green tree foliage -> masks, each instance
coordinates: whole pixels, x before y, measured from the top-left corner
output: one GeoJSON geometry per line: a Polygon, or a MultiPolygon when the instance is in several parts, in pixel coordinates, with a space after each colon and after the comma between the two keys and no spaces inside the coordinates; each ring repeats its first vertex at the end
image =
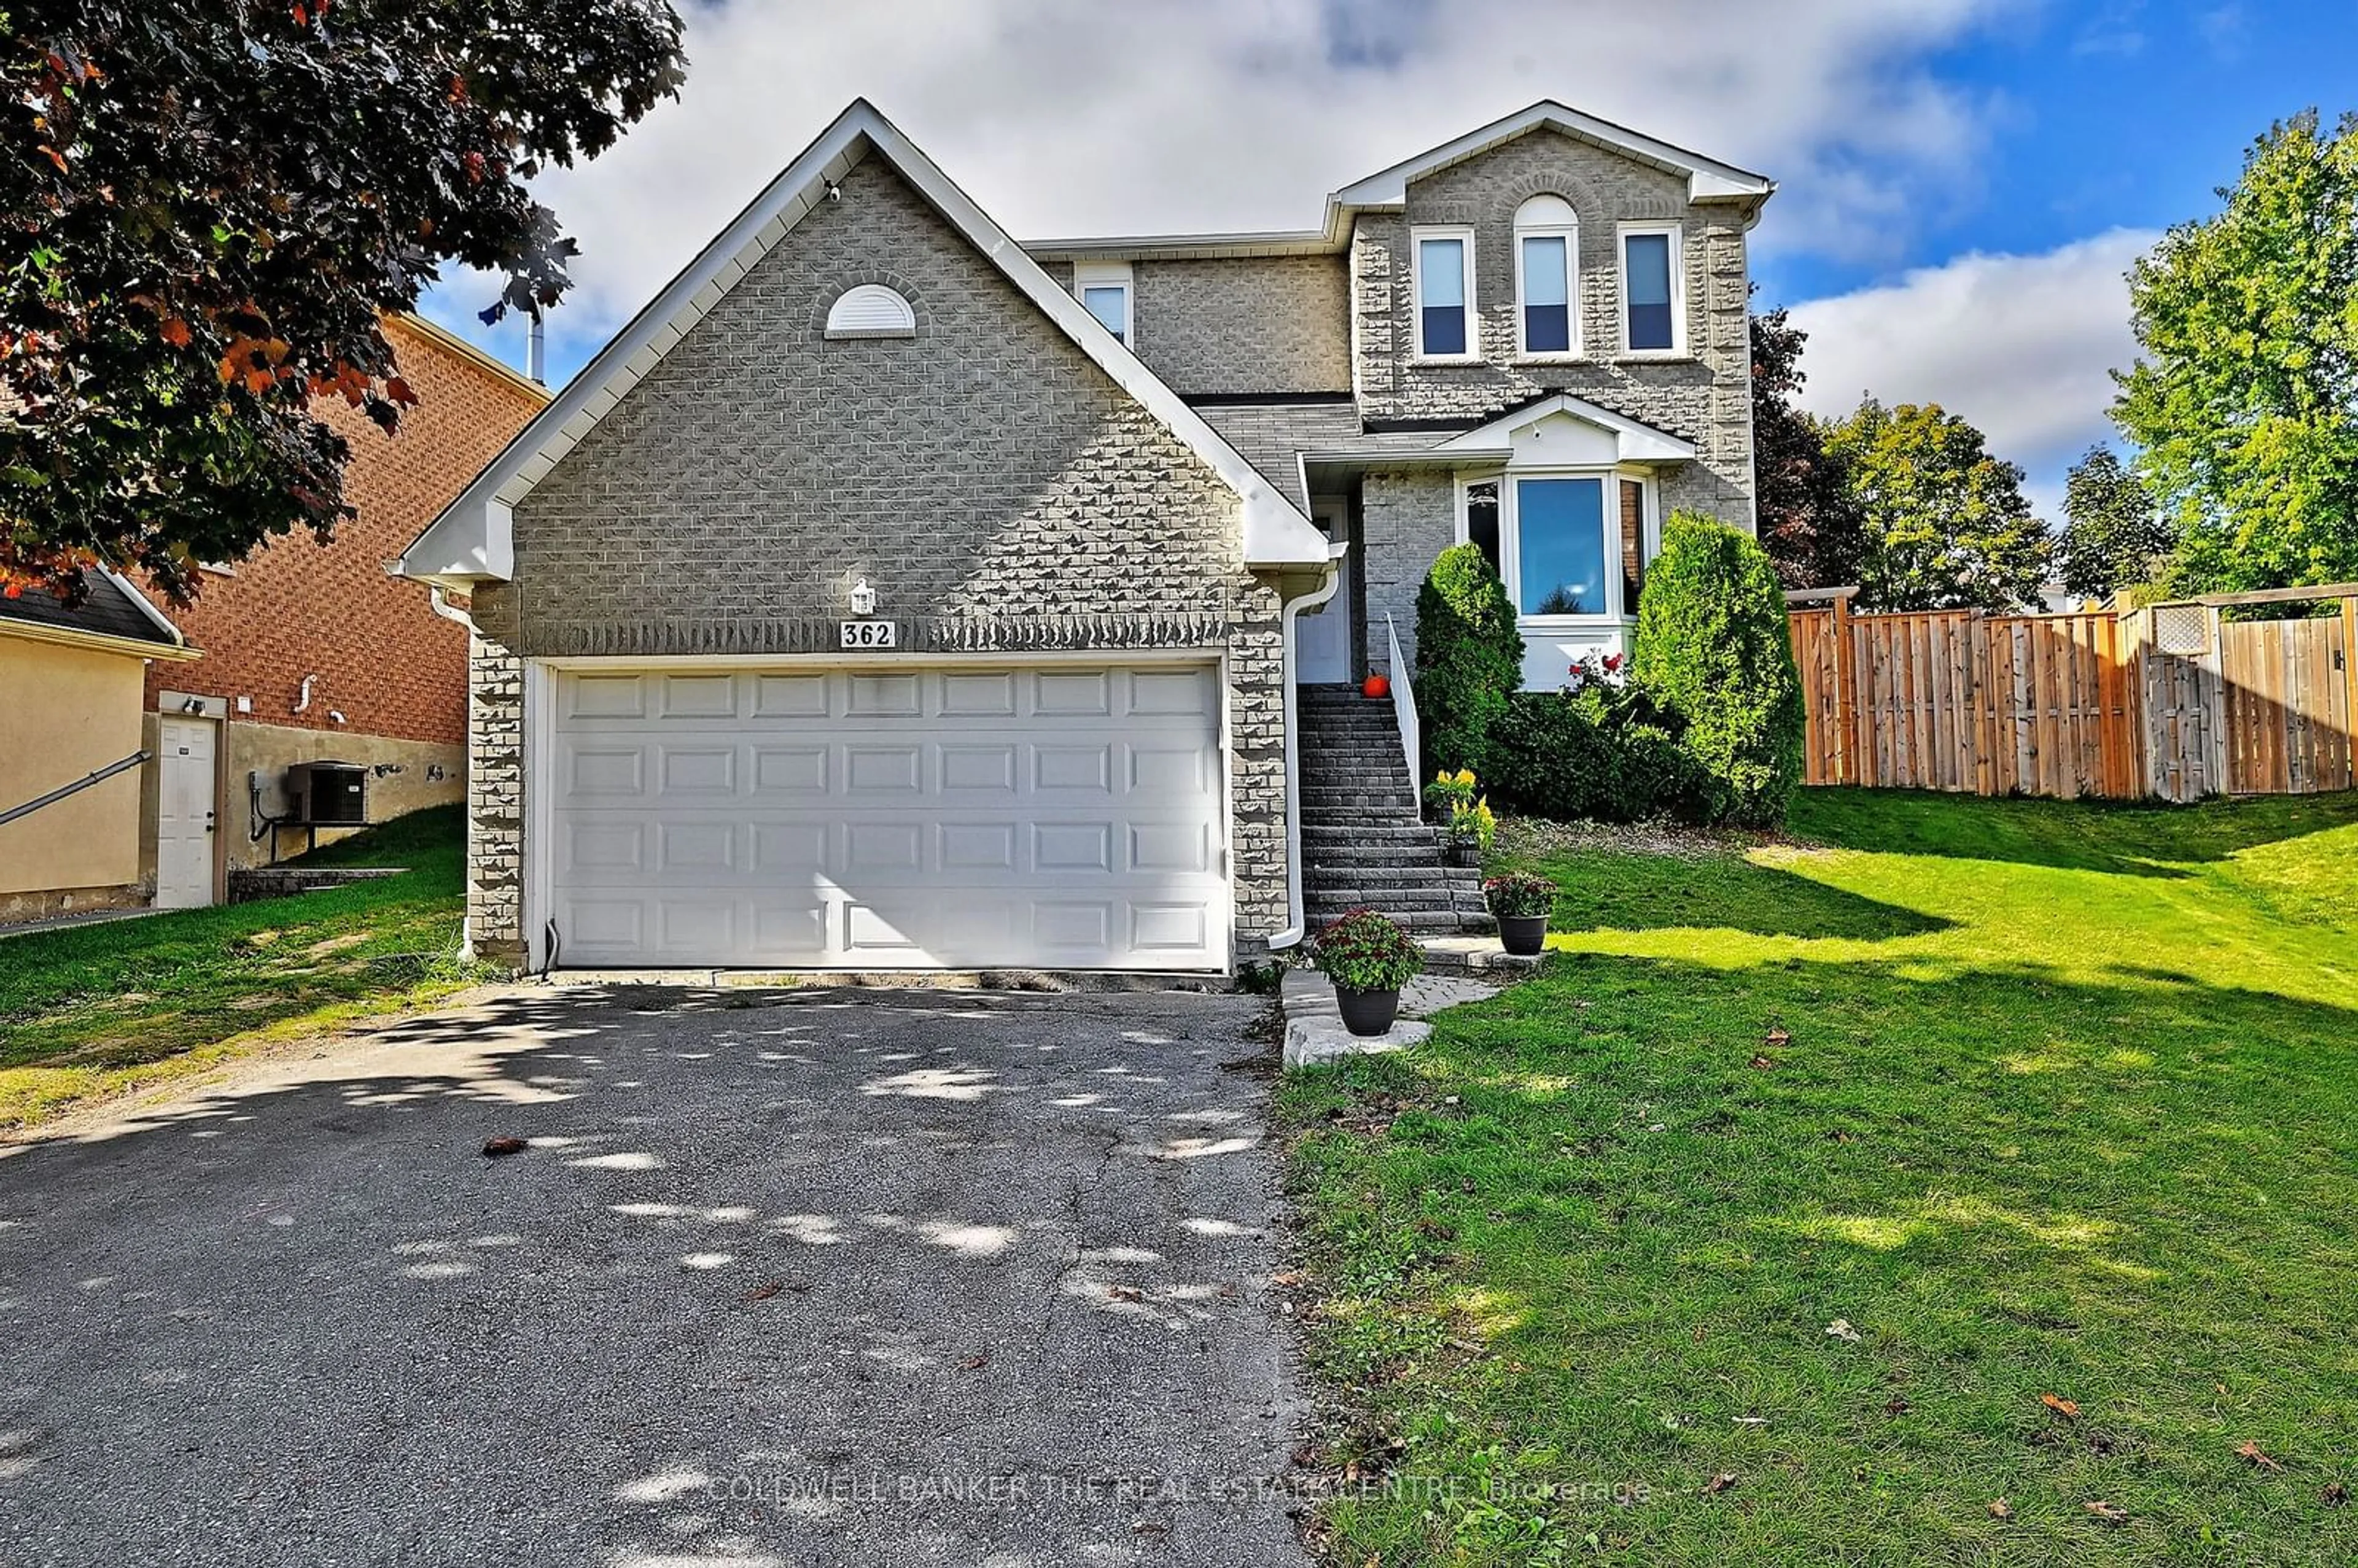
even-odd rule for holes
{"type": "Polygon", "coordinates": [[[2345,116],[2329,136],[2313,110],[2273,127],[2250,148],[2238,183],[2221,191],[2225,210],[2213,218],[2176,227],[2129,274],[2133,323],[2142,352],[2133,369],[2119,375],[2115,423],[2143,450],[2139,467],[2180,533],[2176,586],[2191,591],[2233,591],[2358,579],[2358,115],[2345,116]]]}
{"type": "Polygon", "coordinates": [[[1487,737],[1520,686],[1524,648],[1514,610],[1497,574],[1476,546],[1468,543],[1443,551],[1419,590],[1414,689],[1429,763],[1444,770],[1483,767],[1487,737]]]}
{"type": "Polygon", "coordinates": [[[2146,484],[2109,447],[2094,446],[2068,474],[2064,502],[2068,522],[2058,543],[2062,584],[2071,594],[2102,597],[2126,587],[2150,581],[2170,553],[2175,540],[2146,484]]]}
{"type": "Polygon", "coordinates": [[[1712,783],[1711,817],[1756,824],[1780,824],[1802,773],[1805,712],[1780,584],[1767,554],[1753,538],[1713,518],[1681,512],[1666,523],[1661,554],[1652,566],[1640,603],[1633,676],[1647,695],[1682,725],[1682,744],[1712,783]]]}
{"type": "Polygon", "coordinates": [[[413,397],[379,329],[380,313],[409,310],[446,263],[492,273],[501,291],[487,315],[553,306],[568,287],[572,246],[527,186],[537,173],[600,153],[682,81],[679,18],[658,0],[0,0],[0,207],[9,217],[0,231],[0,589],[40,583],[73,600],[93,563],[138,571],[175,600],[192,591],[195,561],[232,559],[298,525],[325,537],[341,516],[345,443],[312,413],[315,399],[340,399],[391,431],[413,397]]]}
{"type": "Polygon", "coordinates": [[[1870,396],[1851,415],[1824,427],[1828,452],[1844,466],[1865,524],[1862,608],[1899,611],[1960,607],[2011,610],[2034,602],[2050,564],[2051,541],[2022,493],[2023,470],[1989,454],[1982,431],[1935,405],[1886,406],[1870,396]]]}
{"type": "Polygon", "coordinates": [[[1857,583],[1866,550],[1865,523],[1842,463],[1829,451],[1822,427],[1796,405],[1806,378],[1800,362],[1808,334],[1791,324],[1783,308],[1751,318],[1751,373],[1758,535],[1788,589],[1857,583]]]}

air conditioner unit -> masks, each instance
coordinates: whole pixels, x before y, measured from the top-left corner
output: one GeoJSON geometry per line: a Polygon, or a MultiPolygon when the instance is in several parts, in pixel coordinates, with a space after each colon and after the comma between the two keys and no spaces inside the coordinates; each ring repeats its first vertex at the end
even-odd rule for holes
{"type": "Polygon", "coordinates": [[[367,771],[360,765],[332,761],[318,761],[290,765],[283,784],[289,805],[287,825],[308,827],[365,826],[367,821],[366,796],[367,771]]]}

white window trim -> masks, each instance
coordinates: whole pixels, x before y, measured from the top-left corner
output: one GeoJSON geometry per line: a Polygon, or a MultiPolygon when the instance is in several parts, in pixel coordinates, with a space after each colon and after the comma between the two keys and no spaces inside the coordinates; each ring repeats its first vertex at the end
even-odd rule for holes
{"type": "Polygon", "coordinates": [[[1481,361],[1480,323],[1476,294],[1476,234],[1471,225],[1415,226],[1410,230],[1411,277],[1411,313],[1414,361],[1426,363],[1468,363],[1481,361]],[[1423,342],[1422,252],[1425,241],[1462,240],[1464,311],[1466,318],[1466,351],[1452,354],[1427,353],[1423,342]]]}
{"type": "Polygon", "coordinates": [[[1105,263],[1079,263],[1075,265],[1072,289],[1074,297],[1087,308],[1087,289],[1119,287],[1122,295],[1122,319],[1121,341],[1135,351],[1135,289],[1133,264],[1124,261],[1105,263]]]}
{"type": "Polygon", "coordinates": [[[1637,361],[1681,360],[1692,357],[1687,318],[1687,287],[1683,261],[1684,225],[1676,222],[1624,222],[1617,226],[1616,263],[1619,284],[1617,328],[1622,359],[1637,361]],[[1669,267],[1672,319],[1672,346],[1666,350],[1635,350],[1628,347],[1630,300],[1627,243],[1631,236],[1662,234],[1669,236],[1669,267]]]}
{"type": "Polygon", "coordinates": [[[1568,362],[1583,359],[1585,338],[1581,302],[1578,223],[1576,219],[1573,223],[1519,225],[1514,232],[1516,355],[1520,362],[1534,363],[1568,362]],[[1525,279],[1525,240],[1535,238],[1561,238],[1564,241],[1569,345],[1567,351],[1535,353],[1527,348],[1527,292],[1525,279]]]}
{"type": "Polygon", "coordinates": [[[1655,474],[1626,465],[1606,467],[1467,470],[1456,474],[1454,543],[1469,543],[1468,510],[1470,488],[1491,481],[1499,485],[1499,548],[1502,585],[1517,611],[1518,628],[1547,634],[1563,634],[1634,625],[1636,606],[1622,604],[1622,576],[1619,568],[1619,481],[1633,481],[1641,485],[1641,565],[1650,567],[1660,553],[1659,492],[1655,474]],[[1521,611],[1519,485],[1526,480],[1597,480],[1603,484],[1606,611],[1592,615],[1531,615],[1521,611]]]}

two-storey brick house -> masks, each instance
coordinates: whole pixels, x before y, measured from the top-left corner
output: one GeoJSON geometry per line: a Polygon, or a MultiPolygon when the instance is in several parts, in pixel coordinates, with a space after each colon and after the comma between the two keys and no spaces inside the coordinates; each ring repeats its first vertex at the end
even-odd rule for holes
{"type": "Polygon", "coordinates": [[[1746,236],[1773,188],[1765,178],[1546,103],[1336,192],[1320,228],[1301,232],[1014,242],[871,106],[856,103],[632,323],[403,557],[407,574],[471,594],[475,623],[471,930],[479,948],[537,965],[1216,969],[1280,946],[1346,900],[1446,926],[1469,914],[1464,879],[1422,865],[1401,734],[1370,750],[1370,710],[1341,704],[1343,682],[1412,660],[1414,592],[1439,550],[1470,538],[1493,557],[1524,618],[1530,684],[1553,683],[1580,651],[1620,645],[1664,514],[1685,506],[1751,525],[1746,236]]]}

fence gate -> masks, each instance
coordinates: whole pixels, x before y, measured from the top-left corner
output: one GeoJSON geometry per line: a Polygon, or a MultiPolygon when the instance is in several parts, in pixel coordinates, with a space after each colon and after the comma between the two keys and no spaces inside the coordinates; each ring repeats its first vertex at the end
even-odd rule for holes
{"type": "Polygon", "coordinates": [[[2347,789],[2358,784],[2353,771],[2351,655],[2348,617],[2223,623],[2219,626],[2221,671],[2225,693],[2225,739],[2228,787],[2233,794],[2307,794],[2347,789]]]}

